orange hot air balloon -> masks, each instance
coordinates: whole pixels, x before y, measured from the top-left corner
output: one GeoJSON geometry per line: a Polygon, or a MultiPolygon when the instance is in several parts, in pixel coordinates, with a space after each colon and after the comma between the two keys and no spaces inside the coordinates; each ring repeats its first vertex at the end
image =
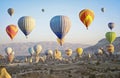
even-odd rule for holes
{"type": "Polygon", "coordinates": [[[17,33],[18,31],[18,30],[17,26],[16,26],[12,24],[10,26],[9,24],[6,28],[6,31],[10,38],[13,39],[17,33]]]}
{"type": "Polygon", "coordinates": [[[79,17],[82,22],[86,27],[88,30],[88,27],[92,22],[94,19],[94,12],[91,10],[87,9],[83,9],[79,14],[79,17]]]}

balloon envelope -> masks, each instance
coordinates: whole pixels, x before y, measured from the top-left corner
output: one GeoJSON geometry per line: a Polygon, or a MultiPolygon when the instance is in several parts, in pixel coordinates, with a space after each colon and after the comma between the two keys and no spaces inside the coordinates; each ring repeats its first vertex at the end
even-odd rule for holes
{"type": "Polygon", "coordinates": [[[34,50],[36,53],[36,55],[39,55],[42,50],[42,46],[38,44],[34,46],[34,50]]]}
{"type": "Polygon", "coordinates": [[[6,28],[6,31],[10,38],[13,39],[16,35],[18,31],[18,30],[17,26],[16,26],[12,24],[10,26],[9,24],[6,28]]]}
{"type": "Polygon", "coordinates": [[[91,10],[87,9],[83,9],[81,12],[80,10],[79,17],[82,22],[86,27],[88,30],[88,26],[90,26],[90,25],[94,19],[94,12],[91,10]]]}
{"type": "Polygon", "coordinates": [[[30,47],[28,50],[31,56],[35,53],[34,49],[32,48],[34,47],[30,47]]]}
{"type": "Polygon", "coordinates": [[[55,59],[59,59],[60,60],[62,56],[60,51],[56,50],[55,49],[54,55],[55,59]]]}
{"type": "Polygon", "coordinates": [[[14,13],[14,9],[13,8],[9,8],[8,11],[8,13],[11,17],[14,13]]]}
{"type": "Polygon", "coordinates": [[[72,49],[67,49],[66,51],[66,55],[69,56],[73,55],[72,54],[72,49]]]}
{"type": "Polygon", "coordinates": [[[52,56],[53,55],[53,51],[51,50],[47,50],[45,54],[47,55],[51,55],[52,56]]]}
{"type": "Polygon", "coordinates": [[[110,28],[111,31],[115,26],[116,25],[112,22],[108,23],[108,27],[110,28]]]}
{"type": "Polygon", "coordinates": [[[14,59],[14,55],[10,54],[9,56],[8,54],[8,60],[10,63],[13,62],[14,59]]]}
{"type": "Polygon", "coordinates": [[[20,29],[24,34],[26,37],[30,34],[35,27],[35,19],[34,19],[30,16],[25,16],[21,17],[18,21],[18,25],[20,29]]]}
{"type": "Polygon", "coordinates": [[[11,47],[7,47],[6,49],[5,47],[5,53],[6,51],[7,55],[10,55],[12,52],[13,51],[11,47]]]}
{"type": "Polygon", "coordinates": [[[58,41],[60,44],[61,46],[63,44],[64,40],[64,38],[69,31],[71,26],[71,22],[69,18],[66,16],[58,15],[60,16],[54,16],[50,21],[50,26],[55,35],[58,37],[58,41]]]}
{"type": "Polygon", "coordinates": [[[77,48],[76,51],[79,56],[81,56],[83,52],[83,49],[81,48],[77,48]]]}
{"type": "Polygon", "coordinates": [[[107,51],[110,53],[113,53],[114,51],[114,45],[113,44],[109,44],[107,47],[107,51]]]}
{"type": "Polygon", "coordinates": [[[107,41],[108,39],[109,43],[113,43],[116,38],[116,33],[114,32],[108,32],[105,34],[107,41]]]}
{"type": "Polygon", "coordinates": [[[43,12],[46,10],[42,9],[40,10],[43,12]]]}
{"type": "Polygon", "coordinates": [[[101,8],[101,11],[104,12],[105,10],[105,8],[101,8]]]}

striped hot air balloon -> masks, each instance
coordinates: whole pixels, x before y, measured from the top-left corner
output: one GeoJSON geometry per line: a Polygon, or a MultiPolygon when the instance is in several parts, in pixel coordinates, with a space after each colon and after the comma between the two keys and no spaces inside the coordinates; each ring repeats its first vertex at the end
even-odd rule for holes
{"type": "Polygon", "coordinates": [[[26,37],[27,39],[27,37],[32,31],[35,27],[35,20],[30,16],[25,16],[21,17],[18,21],[18,25],[20,29],[24,34],[26,37]]]}
{"type": "Polygon", "coordinates": [[[14,9],[13,8],[9,8],[8,11],[8,13],[11,17],[14,13],[14,9]]]}
{"type": "Polygon", "coordinates": [[[58,42],[61,46],[64,42],[64,38],[69,31],[71,26],[71,22],[69,18],[66,16],[61,15],[59,16],[55,16],[52,18],[50,22],[50,26],[55,35],[58,37],[58,42]]]}
{"type": "Polygon", "coordinates": [[[10,24],[12,25],[8,25],[6,28],[6,31],[10,38],[13,39],[16,35],[18,31],[18,29],[16,25],[10,24]]]}
{"type": "Polygon", "coordinates": [[[87,9],[83,9],[81,12],[80,10],[79,17],[82,22],[86,27],[88,30],[88,26],[90,26],[90,25],[94,19],[94,12],[91,10],[87,9]]]}

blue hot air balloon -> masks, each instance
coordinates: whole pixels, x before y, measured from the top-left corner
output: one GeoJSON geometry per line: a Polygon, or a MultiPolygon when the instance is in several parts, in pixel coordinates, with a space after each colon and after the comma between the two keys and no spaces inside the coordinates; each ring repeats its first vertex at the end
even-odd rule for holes
{"type": "Polygon", "coordinates": [[[69,18],[66,16],[61,15],[57,16],[54,16],[50,21],[50,26],[55,35],[59,38],[57,39],[59,44],[62,45],[63,45],[64,42],[64,38],[69,31],[71,26],[71,22],[69,18]]]}

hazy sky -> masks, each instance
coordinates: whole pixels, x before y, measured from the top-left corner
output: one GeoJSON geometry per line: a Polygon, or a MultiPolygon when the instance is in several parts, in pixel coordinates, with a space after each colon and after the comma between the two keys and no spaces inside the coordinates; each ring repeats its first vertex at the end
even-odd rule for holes
{"type": "Polygon", "coordinates": [[[65,42],[77,43],[86,44],[95,44],[101,39],[106,37],[104,36],[106,32],[110,31],[109,27],[108,29],[108,23],[110,22],[114,22],[115,24],[115,28],[112,30],[115,31],[117,34],[117,36],[120,36],[120,8],[119,10],[120,4],[120,0],[0,0],[0,43],[6,43],[21,42],[25,42],[50,41],[56,41],[57,38],[55,34],[51,31],[50,26],[50,22],[51,18],[57,15],[64,15],[69,17],[72,23],[71,29],[70,30],[66,36],[65,38],[65,42]],[[19,30],[18,34],[16,36],[13,40],[10,39],[6,32],[6,29],[7,25],[12,24],[13,24],[17,25],[18,19],[23,16],[32,16],[36,21],[36,26],[29,36],[29,37],[27,40],[23,33],[19,30]],[[89,28],[89,30],[88,31],[80,20],[78,15],[80,11],[86,8],[90,9],[94,11],[95,15],[94,21],[92,23],[89,28]],[[8,8],[14,8],[15,12],[13,16],[11,18],[7,12],[8,8]],[[105,13],[101,12],[101,8],[104,7],[105,9],[105,13]],[[42,8],[45,9],[45,12],[42,12],[41,10],[42,8]]]}

